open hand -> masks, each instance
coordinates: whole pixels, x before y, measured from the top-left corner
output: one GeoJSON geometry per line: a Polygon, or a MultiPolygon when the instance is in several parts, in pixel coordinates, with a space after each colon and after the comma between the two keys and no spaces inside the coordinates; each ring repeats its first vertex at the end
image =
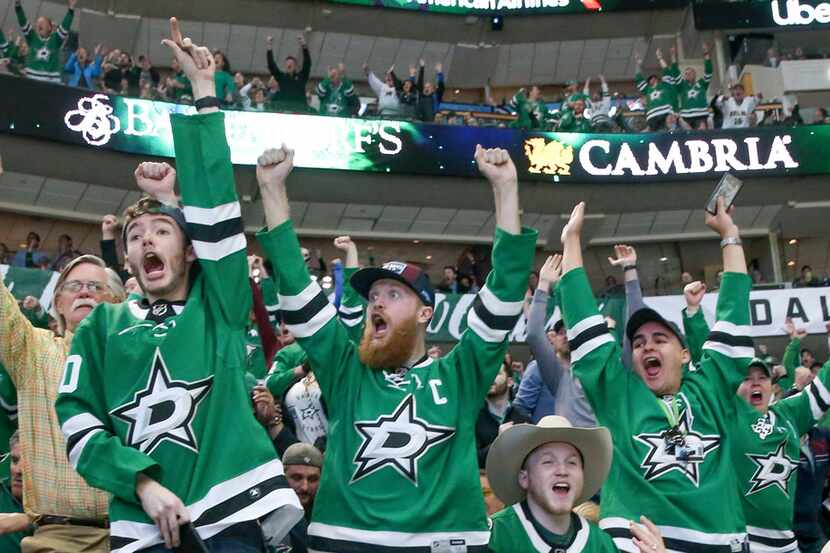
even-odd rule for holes
{"type": "Polygon", "coordinates": [[[630,524],[630,528],[632,535],[632,540],[639,549],[641,553],[667,553],[660,530],[647,517],[641,516],[639,521],[643,524],[638,524],[632,521],[630,524]]]}
{"type": "Polygon", "coordinates": [[[632,246],[626,245],[615,245],[614,247],[615,257],[608,257],[608,261],[612,266],[617,267],[635,266],[637,262],[637,255],[636,251],[632,246]]]}
{"type": "Polygon", "coordinates": [[[563,243],[569,238],[580,237],[584,221],[586,205],[584,201],[578,203],[573,209],[570,217],[563,229],[561,235],[561,240],[563,243]]]}

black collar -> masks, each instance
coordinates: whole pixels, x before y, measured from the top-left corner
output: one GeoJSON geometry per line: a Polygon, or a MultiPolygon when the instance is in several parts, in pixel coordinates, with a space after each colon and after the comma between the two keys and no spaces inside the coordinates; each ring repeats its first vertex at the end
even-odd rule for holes
{"type": "Polygon", "coordinates": [[[162,299],[157,300],[151,304],[146,298],[142,298],[138,305],[147,312],[145,320],[161,323],[167,319],[176,316],[181,312],[185,305],[185,301],[178,301],[172,302],[162,299]]]}

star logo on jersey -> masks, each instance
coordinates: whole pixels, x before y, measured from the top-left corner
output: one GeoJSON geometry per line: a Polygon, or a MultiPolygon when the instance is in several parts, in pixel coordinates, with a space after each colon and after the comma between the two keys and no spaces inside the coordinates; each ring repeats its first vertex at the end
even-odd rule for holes
{"type": "Polygon", "coordinates": [[[355,428],[363,441],[353,461],[358,465],[352,477],[352,483],[387,466],[391,466],[414,484],[418,486],[418,460],[432,447],[451,438],[456,433],[454,428],[430,425],[425,421],[417,417],[415,397],[410,394],[398,405],[393,414],[380,416],[374,421],[365,421],[355,422],[355,428]]]}
{"type": "Polygon", "coordinates": [[[764,440],[767,436],[773,432],[773,426],[770,421],[768,415],[763,415],[765,416],[760,417],[756,422],[752,424],[751,429],[759,436],[761,440],[764,440]]]}
{"type": "Polygon", "coordinates": [[[307,407],[302,409],[301,410],[301,418],[304,420],[312,419],[316,417],[319,411],[316,406],[311,405],[307,407]]]}
{"type": "Polygon", "coordinates": [[[789,498],[788,486],[790,474],[798,467],[798,462],[788,457],[784,451],[786,443],[782,441],[774,452],[764,455],[746,453],[747,457],[756,465],[756,470],[750,480],[751,486],[746,495],[748,496],[773,486],[778,487],[789,498]]]}
{"type": "Polygon", "coordinates": [[[696,89],[691,89],[687,92],[687,96],[689,99],[693,99],[697,97],[699,93],[700,92],[696,89]]]}
{"type": "Polygon", "coordinates": [[[663,91],[657,90],[650,92],[650,98],[652,101],[656,101],[660,100],[663,91]]]}
{"type": "Polygon", "coordinates": [[[684,455],[679,455],[679,448],[668,444],[662,432],[658,433],[647,433],[636,435],[635,439],[646,445],[649,449],[640,467],[645,470],[644,476],[647,481],[652,481],[672,471],[677,471],[684,475],[697,487],[699,483],[699,468],[709,454],[720,446],[720,439],[719,435],[703,435],[692,430],[693,417],[686,406],[680,416],[679,430],[685,437],[684,455]]]}
{"type": "Polygon", "coordinates": [[[46,62],[49,61],[51,53],[48,47],[44,46],[36,51],[36,58],[38,61],[42,61],[46,62]]]}
{"type": "Polygon", "coordinates": [[[189,382],[172,380],[160,352],[157,347],[147,387],[135,393],[132,401],[112,411],[112,415],[126,422],[129,426],[127,438],[128,445],[136,448],[143,453],[149,454],[165,440],[170,441],[198,453],[198,445],[191,426],[200,404],[208,394],[212,386],[214,376],[195,382],[189,382]]]}

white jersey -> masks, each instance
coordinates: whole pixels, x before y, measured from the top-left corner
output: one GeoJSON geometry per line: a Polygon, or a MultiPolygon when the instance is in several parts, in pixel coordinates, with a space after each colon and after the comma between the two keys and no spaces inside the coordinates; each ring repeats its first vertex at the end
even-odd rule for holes
{"type": "Polygon", "coordinates": [[[303,443],[315,444],[317,439],[326,435],[328,428],[328,420],[321,402],[321,389],[312,373],[293,385],[285,395],[285,404],[293,419],[297,438],[303,443]]]}
{"type": "Polygon", "coordinates": [[[723,121],[722,128],[726,129],[731,128],[747,128],[751,126],[750,116],[754,112],[757,105],[757,99],[753,96],[746,96],[739,105],[733,97],[721,97],[718,101],[718,106],[723,114],[723,121]]]}

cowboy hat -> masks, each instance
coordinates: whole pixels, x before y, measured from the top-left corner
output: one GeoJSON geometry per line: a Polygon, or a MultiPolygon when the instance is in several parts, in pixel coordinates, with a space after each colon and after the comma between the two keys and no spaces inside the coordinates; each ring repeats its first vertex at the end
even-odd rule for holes
{"type": "Polygon", "coordinates": [[[518,474],[523,468],[526,458],[539,446],[552,442],[562,442],[572,444],[580,453],[583,460],[584,483],[581,495],[576,498],[576,505],[586,501],[597,492],[608,475],[612,458],[612,442],[610,433],[606,427],[586,428],[574,428],[566,417],[550,415],[542,418],[537,425],[521,424],[511,427],[498,436],[491,446],[486,461],[486,471],[492,490],[506,505],[517,503],[525,498],[527,492],[521,488],[518,482],[518,474]]]}

